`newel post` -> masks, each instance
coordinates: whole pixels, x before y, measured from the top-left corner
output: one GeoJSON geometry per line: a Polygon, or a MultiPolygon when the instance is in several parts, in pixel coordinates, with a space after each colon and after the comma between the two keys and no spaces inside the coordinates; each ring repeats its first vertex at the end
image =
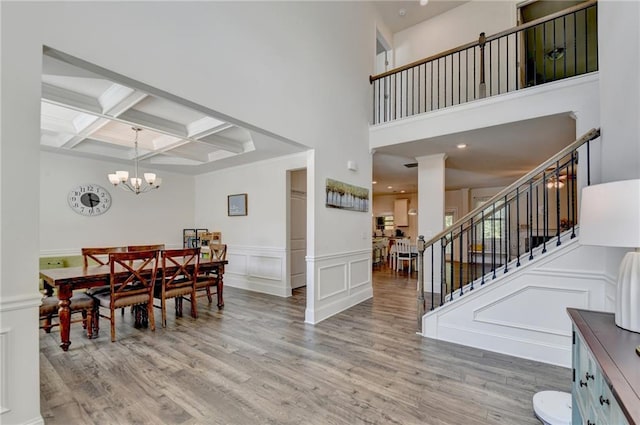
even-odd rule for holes
{"type": "Polygon", "coordinates": [[[484,32],[480,32],[479,39],[478,41],[480,50],[480,73],[479,94],[479,98],[486,98],[485,68],[485,51],[486,37],[484,32]]]}
{"type": "Polygon", "coordinates": [[[417,308],[417,319],[418,333],[422,333],[422,318],[425,313],[424,283],[424,259],[425,243],[424,236],[420,235],[417,242],[418,258],[418,285],[417,308]]]}

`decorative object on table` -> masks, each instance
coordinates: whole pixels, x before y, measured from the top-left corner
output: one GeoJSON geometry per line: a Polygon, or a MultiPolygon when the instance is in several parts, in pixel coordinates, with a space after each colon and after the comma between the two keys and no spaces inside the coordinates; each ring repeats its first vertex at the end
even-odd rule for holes
{"type": "Polygon", "coordinates": [[[140,178],[138,173],[139,169],[138,162],[139,162],[138,145],[138,133],[143,129],[136,127],[131,127],[134,132],[135,130],[134,152],[134,161],[135,167],[134,176],[128,182],[129,176],[129,171],[117,171],[114,173],[108,175],[109,181],[115,186],[120,186],[122,189],[130,191],[138,195],[138,194],[147,192],[153,189],[158,189],[161,184],[161,178],[157,177],[155,173],[143,173],[144,181],[140,178]]]}
{"type": "Polygon", "coordinates": [[[228,216],[245,216],[248,214],[247,209],[247,194],[240,194],[228,195],[228,216]]]}
{"type": "Polygon", "coordinates": [[[103,214],[108,210],[112,203],[110,193],[100,185],[88,183],[90,184],[80,184],[71,189],[68,194],[68,205],[77,213],[86,216],[95,216],[103,214]]]}
{"type": "Polygon", "coordinates": [[[640,179],[607,183],[586,187],[582,191],[582,196],[580,216],[580,243],[584,245],[595,245],[600,246],[634,248],[635,250],[627,253],[623,259],[619,269],[615,313],[615,324],[621,328],[640,333],[640,179]]]}
{"type": "Polygon", "coordinates": [[[367,212],[369,203],[369,189],[352,185],[331,179],[327,178],[326,183],[326,207],[342,209],[361,212],[367,212]]]}

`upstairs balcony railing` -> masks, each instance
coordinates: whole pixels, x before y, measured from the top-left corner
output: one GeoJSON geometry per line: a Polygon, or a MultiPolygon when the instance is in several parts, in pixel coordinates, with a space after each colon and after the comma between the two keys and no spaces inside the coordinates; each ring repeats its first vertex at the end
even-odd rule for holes
{"type": "Polygon", "coordinates": [[[375,76],[370,76],[370,81],[373,86],[373,124],[383,123],[491,96],[591,72],[598,70],[597,24],[597,1],[589,1],[562,11],[487,37],[482,32],[478,40],[375,76]]]}
{"type": "Polygon", "coordinates": [[[422,240],[418,245],[422,255],[421,268],[419,265],[418,316],[418,326],[426,307],[433,309],[479,288],[498,276],[514,270],[551,249],[576,236],[577,212],[577,193],[580,186],[590,185],[590,143],[600,136],[600,130],[593,129],[530,172],[482,204],[422,245],[422,240]],[[424,291],[430,294],[430,300],[424,300],[424,291]],[[582,176],[578,185],[578,170],[582,176]]]}

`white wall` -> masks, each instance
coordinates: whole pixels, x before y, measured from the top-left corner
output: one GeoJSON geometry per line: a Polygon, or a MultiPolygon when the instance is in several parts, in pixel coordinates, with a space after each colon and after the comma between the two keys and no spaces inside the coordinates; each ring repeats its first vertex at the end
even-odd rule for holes
{"type": "MultiPolygon", "coordinates": [[[[3,423],[39,423],[39,408],[37,308],[37,258],[39,254],[39,173],[31,166],[39,154],[41,60],[43,44],[234,118],[234,122],[255,130],[260,129],[314,148],[309,158],[309,221],[308,278],[313,291],[305,320],[315,323],[370,296],[370,215],[324,208],[324,183],[327,177],[370,188],[371,159],[368,147],[368,120],[371,112],[368,76],[373,72],[375,56],[375,17],[372,4],[363,2],[90,2],[1,2],[2,140],[0,180],[1,185],[2,227],[0,259],[2,330],[11,329],[2,346],[8,353],[1,362],[11,373],[0,378],[12,391],[2,418],[3,423]],[[327,265],[335,255],[344,260],[346,280],[354,283],[345,290],[331,286],[327,265]],[[358,163],[359,172],[348,171],[344,161],[337,161],[335,152],[358,163]],[[315,280],[326,282],[325,288],[312,286],[315,280]],[[20,186],[12,186],[15,176],[21,176],[20,186]]],[[[251,240],[260,240],[267,223],[251,240]]]]}
{"type": "Polygon", "coordinates": [[[194,177],[155,170],[163,180],[162,188],[144,194],[136,195],[111,185],[106,178],[107,173],[119,169],[134,169],[119,163],[113,163],[63,155],[47,152],[40,152],[40,252],[42,256],[55,255],[72,255],[80,253],[80,248],[88,246],[121,246],[135,244],[163,243],[168,247],[182,247],[182,229],[194,227],[194,177]],[[112,196],[112,206],[106,213],[93,217],[88,217],[77,214],[67,204],[67,194],[71,188],[80,183],[93,183],[103,186],[112,196]]]}
{"type": "Polygon", "coordinates": [[[195,190],[198,195],[195,200],[195,219],[196,227],[222,232],[223,243],[228,245],[227,257],[229,264],[225,270],[225,285],[243,288],[281,296],[291,296],[291,288],[287,273],[287,222],[288,218],[286,182],[287,170],[304,168],[307,164],[307,153],[302,153],[201,175],[195,177],[195,190]],[[227,212],[227,195],[246,192],[248,201],[248,216],[238,216],[228,217],[227,212]]]}
{"type": "Polygon", "coordinates": [[[640,2],[634,1],[628,2],[607,0],[598,2],[598,47],[601,88],[600,93],[601,99],[600,106],[602,118],[602,182],[607,182],[640,178],[640,80],[638,76],[640,72],[640,2]]]}
{"type": "Polygon", "coordinates": [[[487,37],[516,25],[516,2],[510,1],[475,1],[468,2],[445,13],[394,34],[395,66],[401,66],[426,57],[478,40],[479,34],[484,31],[487,37]]]}

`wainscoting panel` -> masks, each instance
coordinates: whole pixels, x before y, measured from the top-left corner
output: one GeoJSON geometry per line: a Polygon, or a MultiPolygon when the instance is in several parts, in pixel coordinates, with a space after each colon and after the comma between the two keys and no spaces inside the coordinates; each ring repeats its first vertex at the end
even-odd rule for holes
{"type": "Polygon", "coordinates": [[[286,248],[239,246],[233,246],[229,245],[227,255],[228,264],[225,268],[224,281],[225,285],[285,297],[291,295],[291,286],[287,283],[286,270],[286,248]]]}
{"type": "Polygon", "coordinates": [[[283,260],[279,257],[260,255],[249,256],[249,275],[258,278],[266,279],[270,280],[281,281],[283,276],[282,275],[283,260]]]}
{"type": "Polygon", "coordinates": [[[582,246],[575,240],[559,249],[498,277],[481,287],[458,298],[442,307],[428,313],[423,318],[423,336],[445,340],[479,348],[567,367],[571,365],[571,324],[565,309],[571,307],[611,312],[608,294],[611,280],[607,272],[603,273],[603,251],[599,248],[582,246]]]}
{"type": "Polygon", "coordinates": [[[370,258],[362,259],[350,262],[350,265],[349,269],[350,273],[349,280],[351,282],[350,287],[351,291],[364,286],[371,283],[371,274],[372,266],[370,258]]]}
{"type": "Polygon", "coordinates": [[[317,291],[319,301],[346,292],[348,288],[347,277],[347,263],[342,263],[340,264],[330,265],[318,268],[317,291]]]}
{"type": "Polygon", "coordinates": [[[313,289],[313,298],[308,298],[305,316],[305,321],[314,324],[334,315],[372,297],[371,274],[371,250],[360,250],[350,252],[311,257],[307,256],[308,269],[314,271],[315,278],[312,285],[313,289]]]}

